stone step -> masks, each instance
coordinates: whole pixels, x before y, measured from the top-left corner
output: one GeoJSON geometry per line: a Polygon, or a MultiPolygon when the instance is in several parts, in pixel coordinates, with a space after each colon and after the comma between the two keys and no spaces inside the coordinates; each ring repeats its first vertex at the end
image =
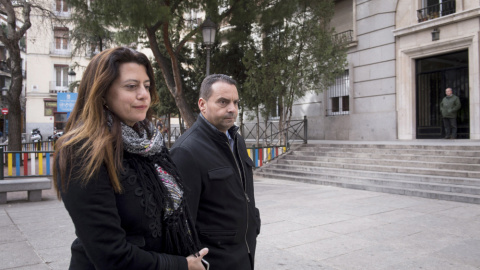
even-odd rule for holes
{"type": "Polygon", "coordinates": [[[302,176],[296,176],[292,177],[287,175],[270,173],[260,171],[255,174],[263,177],[284,180],[288,180],[308,183],[326,185],[355,189],[403,195],[414,196],[435,199],[454,201],[460,202],[480,204],[480,196],[478,195],[465,194],[461,193],[424,190],[408,188],[402,188],[379,185],[360,183],[347,181],[343,182],[330,180],[322,178],[314,178],[302,176]]]}
{"type": "Polygon", "coordinates": [[[333,143],[311,144],[304,144],[300,146],[303,148],[334,148],[338,149],[343,148],[353,149],[358,148],[384,149],[399,149],[422,150],[431,150],[438,151],[436,150],[459,151],[480,151],[480,143],[458,144],[450,144],[440,143],[432,145],[418,144],[397,144],[393,143],[389,144],[365,143],[351,143],[348,142],[344,143],[333,143]]]}
{"type": "Polygon", "coordinates": [[[432,183],[455,185],[477,186],[480,187],[480,179],[472,178],[453,177],[445,176],[422,175],[414,174],[392,173],[385,172],[365,171],[344,169],[320,167],[303,166],[289,165],[290,164],[273,163],[259,169],[259,171],[280,169],[281,170],[293,171],[295,174],[302,173],[313,173],[325,175],[329,175],[351,177],[370,177],[378,179],[403,180],[432,183]]]}
{"type": "Polygon", "coordinates": [[[412,174],[433,175],[442,176],[457,177],[470,178],[480,178],[480,171],[449,170],[443,169],[437,169],[418,167],[419,168],[411,167],[405,167],[391,166],[371,164],[360,164],[342,163],[326,162],[316,161],[294,160],[288,159],[288,154],[287,157],[278,160],[278,163],[283,164],[288,164],[300,166],[326,167],[335,168],[340,168],[354,170],[374,171],[383,172],[399,173],[412,174]]]}
{"type": "Polygon", "coordinates": [[[290,152],[292,156],[318,156],[325,157],[325,156],[341,158],[344,157],[353,157],[367,159],[387,159],[410,160],[419,161],[423,162],[434,161],[444,163],[452,163],[475,164],[480,164],[480,152],[478,157],[470,157],[448,156],[429,155],[411,154],[386,154],[376,153],[354,152],[334,152],[312,151],[305,151],[298,150],[290,152]]]}
{"type": "Polygon", "coordinates": [[[283,169],[272,166],[261,171],[267,173],[292,177],[306,177],[314,179],[320,179],[339,182],[345,182],[370,185],[401,188],[447,192],[461,193],[475,195],[480,195],[480,183],[476,183],[476,185],[468,185],[457,183],[453,184],[451,183],[441,183],[421,181],[416,181],[408,178],[400,179],[402,178],[392,179],[369,176],[365,174],[363,175],[328,174],[324,172],[302,171],[301,168],[295,169],[283,169]]]}
{"type": "Polygon", "coordinates": [[[435,160],[425,161],[420,162],[415,160],[408,160],[376,158],[361,158],[356,156],[344,157],[318,156],[289,155],[288,155],[284,159],[291,160],[314,161],[318,162],[345,163],[355,164],[380,165],[388,166],[405,167],[412,167],[416,168],[419,167],[435,169],[460,170],[473,171],[480,172],[480,164],[449,163],[445,163],[439,162],[435,160]]]}
{"type": "Polygon", "coordinates": [[[442,156],[449,157],[447,156],[458,157],[471,157],[476,158],[480,157],[480,150],[467,149],[459,150],[450,150],[446,149],[442,150],[436,149],[429,150],[423,149],[394,148],[361,148],[329,147],[318,147],[306,145],[299,147],[296,151],[325,153],[334,152],[357,153],[389,154],[400,155],[404,154],[411,155],[418,155],[431,156],[435,157],[442,156]]]}

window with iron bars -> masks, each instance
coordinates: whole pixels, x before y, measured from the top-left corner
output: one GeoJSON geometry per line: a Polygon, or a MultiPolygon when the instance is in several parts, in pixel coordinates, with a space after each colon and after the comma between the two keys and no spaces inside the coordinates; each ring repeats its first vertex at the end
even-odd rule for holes
{"type": "Polygon", "coordinates": [[[421,22],[456,13],[456,0],[422,0],[422,8],[417,11],[418,22],[421,22]]]}
{"type": "Polygon", "coordinates": [[[344,73],[339,76],[335,79],[335,83],[327,90],[327,116],[341,115],[345,115],[349,114],[349,90],[350,86],[349,79],[349,70],[345,70],[344,73]]]}

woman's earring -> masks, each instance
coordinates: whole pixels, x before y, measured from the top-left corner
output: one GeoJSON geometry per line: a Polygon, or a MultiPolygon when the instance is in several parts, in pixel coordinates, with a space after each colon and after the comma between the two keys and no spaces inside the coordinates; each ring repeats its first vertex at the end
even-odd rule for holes
{"type": "Polygon", "coordinates": [[[108,107],[104,98],[102,98],[102,100],[103,106],[107,108],[108,110],[108,107]]]}

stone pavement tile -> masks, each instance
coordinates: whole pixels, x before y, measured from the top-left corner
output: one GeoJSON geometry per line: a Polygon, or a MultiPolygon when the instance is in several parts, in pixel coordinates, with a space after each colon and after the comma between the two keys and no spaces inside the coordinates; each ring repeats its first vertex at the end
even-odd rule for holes
{"type": "Polygon", "coordinates": [[[452,245],[458,244],[468,239],[469,238],[464,238],[451,234],[447,234],[442,232],[430,230],[428,228],[424,228],[426,229],[418,233],[395,239],[388,242],[390,246],[391,245],[397,248],[408,250],[413,250],[419,255],[425,256],[441,250],[452,245]]]}
{"type": "Polygon", "coordinates": [[[431,214],[417,217],[404,219],[397,222],[399,224],[407,227],[411,227],[428,228],[429,230],[433,230],[449,234],[453,234],[459,236],[473,236],[477,235],[478,229],[480,226],[480,222],[476,221],[467,221],[463,219],[459,219],[452,217],[445,216],[439,215],[431,214]]]}
{"type": "Polygon", "coordinates": [[[354,218],[349,220],[341,221],[320,226],[319,228],[332,232],[340,234],[349,234],[355,232],[364,230],[380,226],[387,223],[387,222],[380,220],[374,220],[367,217],[361,217],[359,218],[354,218]]]}
{"type": "Polygon", "coordinates": [[[25,240],[21,242],[16,242],[4,244],[0,244],[0,269],[9,269],[17,267],[27,266],[32,265],[43,263],[42,261],[32,248],[25,240]]]}
{"type": "Polygon", "coordinates": [[[432,270],[478,270],[478,268],[472,266],[466,265],[462,263],[434,257],[430,256],[423,256],[397,264],[386,267],[385,270],[400,270],[411,269],[432,270]]]}
{"type": "Polygon", "coordinates": [[[451,245],[439,251],[434,253],[437,257],[445,259],[450,261],[454,261],[459,263],[463,263],[475,267],[480,268],[480,239],[475,239],[471,240],[466,240],[461,242],[454,245],[451,245]]]}
{"type": "Polygon", "coordinates": [[[310,227],[312,228],[307,228],[293,231],[285,232],[275,236],[267,235],[263,237],[261,233],[258,238],[258,242],[266,243],[277,248],[283,249],[317,241],[323,239],[334,237],[338,235],[338,234],[326,231],[319,227],[310,227]]]}
{"type": "Polygon", "coordinates": [[[423,213],[409,210],[401,209],[394,209],[394,210],[386,212],[369,215],[368,218],[373,220],[382,221],[386,223],[393,223],[403,219],[411,218],[415,218],[426,214],[423,213]]]}
{"type": "Polygon", "coordinates": [[[17,224],[34,224],[40,222],[55,222],[62,221],[70,219],[69,215],[63,207],[61,208],[50,208],[38,209],[34,208],[27,211],[8,211],[9,215],[13,221],[17,224]],[[47,220],[43,219],[46,215],[50,218],[47,220]]]}
{"type": "Polygon", "coordinates": [[[306,225],[307,226],[317,226],[329,224],[347,220],[354,219],[355,217],[336,212],[331,212],[333,211],[328,212],[324,210],[315,209],[311,209],[311,211],[304,213],[299,213],[295,216],[290,219],[290,221],[306,225]]]}
{"type": "Polygon", "coordinates": [[[60,232],[70,234],[74,233],[74,226],[72,220],[63,220],[61,221],[57,220],[53,220],[43,219],[36,222],[20,224],[16,226],[29,238],[32,237],[34,238],[40,235],[48,235],[55,236],[51,235],[60,232]]]}
{"type": "Polygon", "coordinates": [[[390,223],[368,229],[351,233],[347,235],[356,238],[366,240],[381,242],[387,242],[392,240],[421,232],[423,228],[416,226],[407,226],[400,224],[390,223]]]}
{"type": "Polygon", "coordinates": [[[396,209],[396,207],[390,206],[384,204],[379,201],[377,201],[377,202],[369,204],[358,205],[350,208],[346,208],[338,209],[338,213],[340,213],[348,215],[357,216],[359,217],[372,215],[391,211],[396,209]]]}
{"type": "Polygon", "coordinates": [[[70,262],[70,258],[69,258],[66,260],[50,263],[49,266],[51,270],[64,270],[69,268],[70,262]]]}
{"type": "MultiPolygon", "coordinates": [[[[53,269],[51,268],[45,264],[41,263],[43,264],[38,264],[26,266],[19,267],[14,268],[14,270],[49,270],[53,269]]],[[[68,265],[67,268],[62,268],[64,269],[68,269],[68,265]]]]}
{"type": "Polygon", "coordinates": [[[435,212],[437,213],[434,214],[439,215],[447,216],[460,219],[475,219],[480,220],[480,205],[476,205],[466,204],[464,205],[460,205],[457,207],[446,210],[435,212]]]}
{"type": "Polygon", "coordinates": [[[33,236],[29,236],[28,239],[31,245],[37,250],[49,249],[57,247],[63,247],[68,249],[75,238],[74,231],[71,227],[51,229],[41,234],[37,234],[33,236]]]}
{"type": "Polygon", "coordinates": [[[278,222],[265,224],[262,223],[260,236],[267,236],[276,235],[292,231],[300,230],[303,229],[308,228],[308,226],[288,221],[282,221],[278,222]]]}
{"type": "Polygon", "coordinates": [[[310,243],[297,246],[291,248],[285,249],[286,252],[302,256],[307,260],[315,260],[320,261],[325,259],[334,257],[352,252],[356,250],[360,250],[367,247],[376,245],[377,243],[373,241],[364,239],[355,238],[348,235],[342,235],[325,239],[324,239],[310,243]]]}
{"type": "Polygon", "coordinates": [[[55,269],[52,265],[62,266],[64,268],[59,268],[57,267],[56,269],[68,269],[68,268],[70,261],[71,256],[70,249],[70,244],[67,246],[61,246],[53,248],[38,250],[37,251],[38,255],[51,267],[55,269]]]}
{"type": "Polygon", "coordinates": [[[14,224],[8,215],[6,211],[0,209],[0,227],[5,226],[13,225],[14,224]]]}
{"type": "Polygon", "coordinates": [[[409,250],[403,250],[387,245],[375,245],[342,254],[341,255],[320,261],[337,269],[362,270],[366,269],[370,270],[387,269],[392,265],[411,260],[417,257],[416,253],[409,250]]]}
{"type": "Polygon", "coordinates": [[[339,270],[334,268],[327,266],[320,262],[310,259],[308,260],[301,256],[266,244],[261,241],[259,241],[257,245],[255,260],[255,269],[258,270],[339,270]]]}
{"type": "Polygon", "coordinates": [[[410,207],[404,208],[404,210],[408,210],[425,213],[433,213],[450,209],[458,207],[459,203],[453,202],[444,201],[432,199],[426,199],[420,198],[418,199],[423,199],[418,204],[410,207]]]}
{"type": "Polygon", "coordinates": [[[24,241],[26,240],[26,237],[19,231],[17,227],[13,225],[8,225],[10,226],[2,226],[0,229],[0,244],[4,244],[8,243],[24,241]]]}

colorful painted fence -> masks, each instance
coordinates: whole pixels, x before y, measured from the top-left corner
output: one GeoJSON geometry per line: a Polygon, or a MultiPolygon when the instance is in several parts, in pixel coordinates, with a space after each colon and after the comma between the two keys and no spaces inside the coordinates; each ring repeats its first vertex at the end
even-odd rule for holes
{"type": "Polygon", "coordinates": [[[271,147],[248,147],[247,150],[249,156],[254,162],[256,168],[261,167],[265,163],[272,160],[281,155],[287,151],[287,147],[285,146],[273,146],[271,147]]]}
{"type": "MultiPolygon", "coordinates": [[[[33,143],[23,143],[22,146],[22,151],[54,151],[54,142],[52,141],[41,141],[43,142],[33,143]]],[[[3,149],[3,152],[7,152],[8,150],[8,146],[6,145],[1,145],[0,148],[3,149]]]]}
{"type": "Polygon", "coordinates": [[[11,178],[23,177],[27,176],[29,177],[42,176],[52,176],[52,163],[53,151],[8,151],[4,152],[0,148],[0,163],[4,169],[0,171],[0,179],[11,178]]]}

